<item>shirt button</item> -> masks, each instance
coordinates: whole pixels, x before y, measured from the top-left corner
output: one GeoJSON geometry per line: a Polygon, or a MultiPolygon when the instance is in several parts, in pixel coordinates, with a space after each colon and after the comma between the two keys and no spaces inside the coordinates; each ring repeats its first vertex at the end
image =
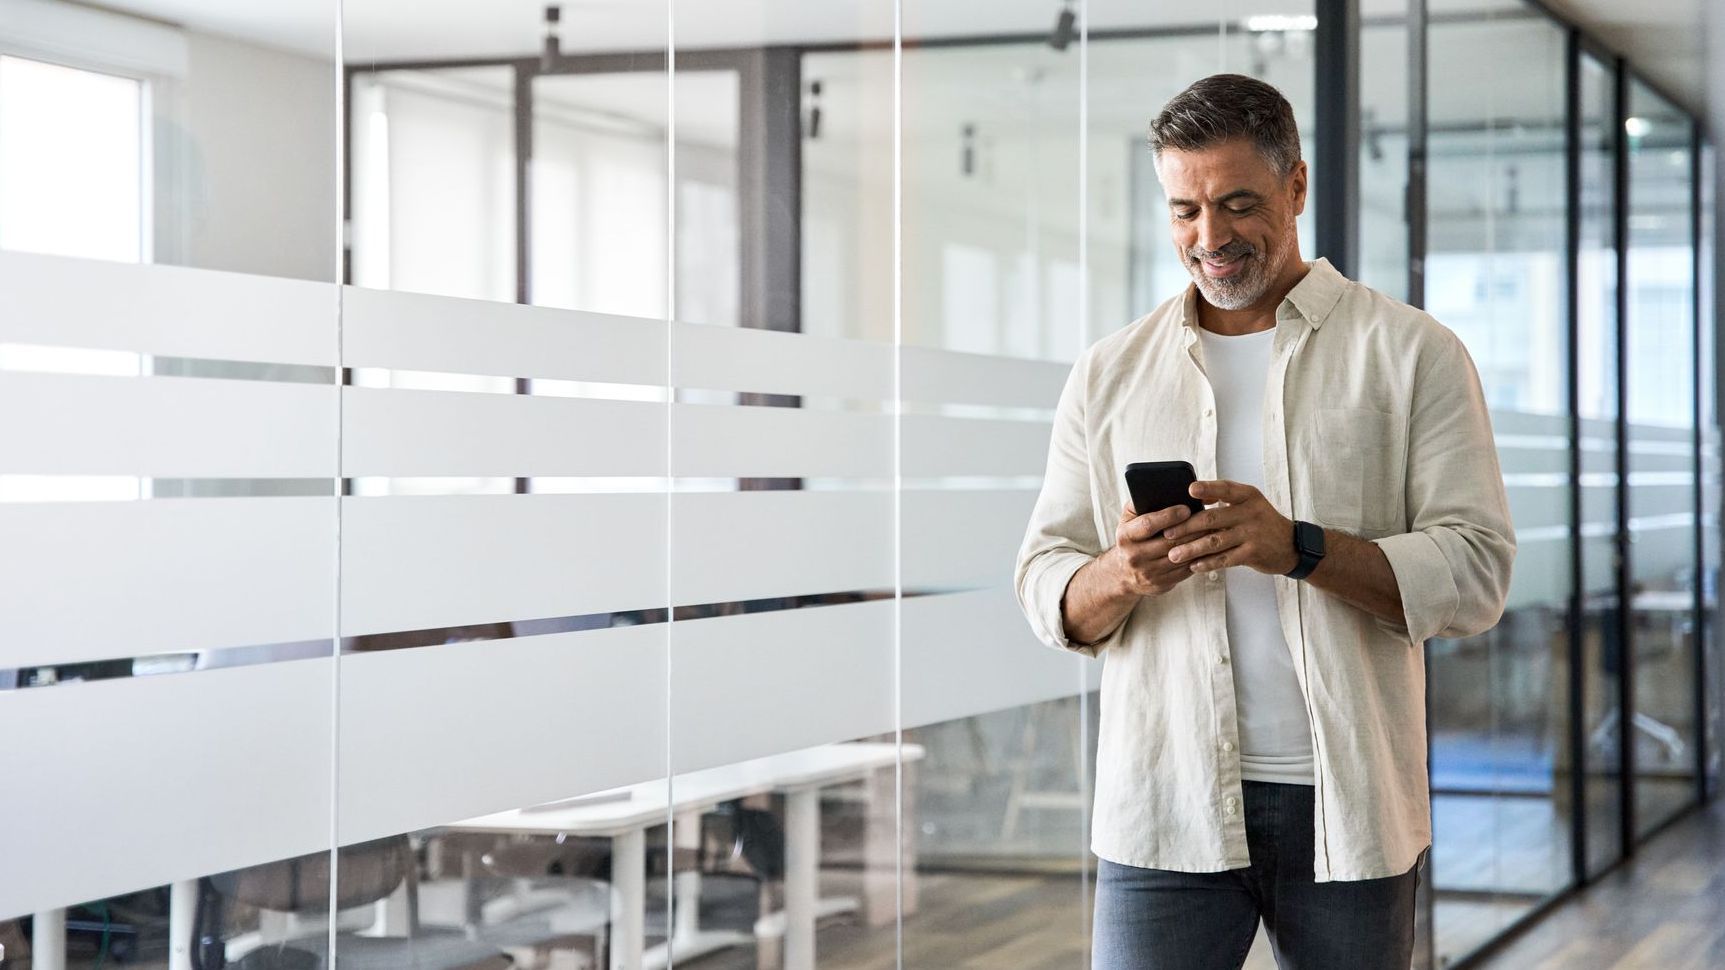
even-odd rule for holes
{"type": "Polygon", "coordinates": [[[1235,745],[1230,741],[1224,741],[1222,745],[1224,751],[1229,752],[1233,751],[1235,745]]]}
{"type": "Polygon", "coordinates": [[[1212,571],[1206,574],[1209,580],[1214,581],[1220,578],[1220,572],[1212,571]]]}
{"type": "Polygon", "coordinates": [[[1228,662],[1228,657],[1225,655],[1217,655],[1216,662],[1220,665],[1226,665],[1228,662]]]}

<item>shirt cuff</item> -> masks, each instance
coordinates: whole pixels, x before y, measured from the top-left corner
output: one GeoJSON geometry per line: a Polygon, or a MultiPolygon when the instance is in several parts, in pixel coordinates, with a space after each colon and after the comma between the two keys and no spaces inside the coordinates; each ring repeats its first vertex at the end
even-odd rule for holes
{"type": "Polygon", "coordinates": [[[1079,552],[1052,553],[1044,553],[1045,563],[1031,580],[1036,603],[1035,614],[1038,638],[1050,647],[1094,657],[1107,638],[1095,644],[1087,645],[1072,640],[1066,635],[1061,605],[1066,589],[1076,572],[1095,557],[1079,552]]]}
{"type": "Polygon", "coordinates": [[[1459,606],[1459,594],[1448,561],[1436,541],[1425,532],[1409,532],[1371,540],[1380,547],[1388,560],[1397,583],[1405,620],[1405,632],[1411,644],[1418,646],[1449,626],[1459,606]]]}

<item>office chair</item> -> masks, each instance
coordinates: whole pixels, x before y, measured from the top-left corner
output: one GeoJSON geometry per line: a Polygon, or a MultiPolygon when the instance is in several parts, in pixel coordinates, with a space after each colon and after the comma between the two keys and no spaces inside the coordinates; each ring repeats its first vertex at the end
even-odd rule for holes
{"type": "Polygon", "coordinates": [[[472,938],[511,952],[525,951],[539,958],[555,950],[588,950],[595,967],[608,966],[611,889],[609,882],[609,849],[592,840],[555,841],[447,832],[435,840],[442,860],[438,879],[420,886],[421,924],[462,931],[472,938]]]}
{"type": "MultiPolygon", "coordinates": [[[[342,970],[503,970],[514,965],[511,958],[489,943],[469,940],[459,932],[437,929],[420,930],[415,916],[417,864],[408,836],[400,835],[340,849],[334,899],[336,913],[385,900],[406,884],[409,936],[366,936],[338,930],[335,942],[342,970]]],[[[197,970],[326,970],[330,966],[327,928],[274,943],[264,943],[229,963],[221,930],[223,904],[236,903],[274,912],[313,917],[314,926],[328,916],[331,898],[329,853],[321,852],[206,877],[200,887],[193,960],[197,970]]]]}

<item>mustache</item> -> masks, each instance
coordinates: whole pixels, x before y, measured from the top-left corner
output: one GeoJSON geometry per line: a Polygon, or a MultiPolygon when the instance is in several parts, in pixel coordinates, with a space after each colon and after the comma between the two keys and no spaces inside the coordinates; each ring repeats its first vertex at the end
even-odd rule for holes
{"type": "Polygon", "coordinates": [[[1256,247],[1242,240],[1235,240],[1214,251],[1198,247],[1192,247],[1186,250],[1187,257],[1194,261],[1201,261],[1207,259],[1221,261],[1227,261],[1239,257],[1248,257],[1258,255],[1256,247]]]}

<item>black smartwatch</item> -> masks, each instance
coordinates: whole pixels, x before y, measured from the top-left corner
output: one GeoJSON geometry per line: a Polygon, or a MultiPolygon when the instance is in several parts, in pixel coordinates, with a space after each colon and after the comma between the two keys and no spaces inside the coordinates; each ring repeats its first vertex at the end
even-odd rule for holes
{"type": "Polygon", "coordinates": [[[1303,521],[1295,521],[1293,525],[1293,543],[1299,559],[1294,568],[1284,574],[1289,578],[1297,580],[1304,579],[1314,570],[1325,555],[1325,540],[1323,528],[1315,524],[1303,521]]]}

